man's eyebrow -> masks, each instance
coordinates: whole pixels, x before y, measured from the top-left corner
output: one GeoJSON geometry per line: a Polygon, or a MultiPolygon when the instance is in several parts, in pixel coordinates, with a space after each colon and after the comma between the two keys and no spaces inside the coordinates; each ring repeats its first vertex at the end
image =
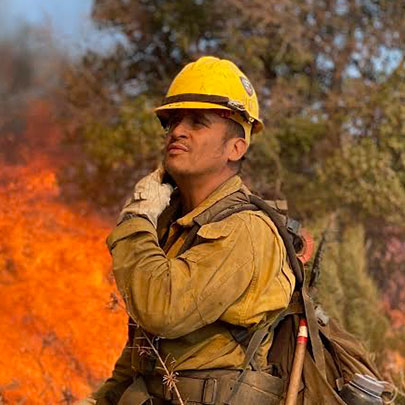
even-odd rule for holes
{"type": "Polygon", "coordinates": [[[202,112],[198,111],[197,111],[193,113],[194,117],[199,119],[200,120],[205,124],[211,124],[212,122],[207,115],[202,112]]]}

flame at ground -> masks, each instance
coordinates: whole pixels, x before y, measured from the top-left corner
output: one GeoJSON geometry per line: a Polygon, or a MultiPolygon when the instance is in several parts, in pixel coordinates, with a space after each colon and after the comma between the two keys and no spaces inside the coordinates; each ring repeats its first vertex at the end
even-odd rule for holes
{"type": "MultiPolygon", "coordinates": [[[[30,109],[27,119],[27,127],[15,149],[0,150],[0,295],[0,404],[69,404],[91,392],[100,382],[108,376],[124,344],[126,336],[126,316],[123,311],[114,311],[108,305],[111,295],[115,290],[113,281],[110,275],[110,259],[104,240],[113,225],[79,204],[71,205],[62,204],[56,174],[60,167],[68,163],[67,151],[60,145],[61,133],[49,120],[49,109],[44,103],[36,103],[30,109]]],[[[388,373],[396,373],[404,367],[404,358],[396,351],[389,350],[387,354],[388,373]]],[[[388,312],[393,320],[393,326],[401,327],[404,321],[403,312],[391,310],[389,302],[385,300],[388,312]]]]}
{"type": "Polygon", "coordinates": [[[105,241],[111,225],[97,216],[88,214],[78,206],[68,206],[59,201],[59,191],[56,176],[60,134],[55,126],[49,123],[47,107],[39,103],[30,112],[24,138],[30,140],[22,145],[19,152],[26,164],[1,163],[0,198],[0,295],[0,403],[19,404],[42,404],[69,403],[88,394],[108,375],[123,346],[125,339],[125,314],[113,311],[107,305],[114,288],[113,282],[109,276],[110,260],[105,241]]]}

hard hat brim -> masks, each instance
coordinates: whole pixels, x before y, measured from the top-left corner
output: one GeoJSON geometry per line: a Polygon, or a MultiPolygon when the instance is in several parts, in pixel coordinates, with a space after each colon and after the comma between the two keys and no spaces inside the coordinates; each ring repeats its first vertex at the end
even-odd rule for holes
{"type": "MultiPolygon", "coordinates": [[[[187,101],[183,101],[181,102],[175,102],[171,103],[158,107],[154,110],[158,117],[164,118],[165,114],[169,112],[168,110],[181,109],[217,109],[215,110],[221,109],[225,110],[234,111],[227,107],[212,103],[207,102],[187,101]]],[[[254,118],[254,123],[252,129],[252,133],[258,133],[263,129],[264,125],[260,119],[254,118]]]]}
{"type": "Polygon", "coordinates": [[[156,108],[154,111],[159,115],[159,112],[166,110],[179,109],[221,109],[230,110],[230,108],[216,104],[206,102],[186,101],[188,102],[181,101],[183,102],[176,102],[167,104],[156,108]]]}

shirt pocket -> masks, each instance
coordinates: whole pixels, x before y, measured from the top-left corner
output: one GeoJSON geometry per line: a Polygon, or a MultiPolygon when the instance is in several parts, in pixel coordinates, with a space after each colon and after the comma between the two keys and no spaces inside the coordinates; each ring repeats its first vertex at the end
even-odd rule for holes
{"type": "Polygon", "coordinates": [[[235,222],[226,220],[227,221],[222,221],[203,225],[198,231],[196,236],[198,239],[196,244],[182,255],[179,257],[183,257],[192,262],[197,262],[202,259],[206,260],[210,256],[218,252],[219,249],[226,249],[226,245],[231,242],[230,240],[225,242],[225,239],[229,237],[235,228],[235,222]],[[216,243],[217,247],[211,249],[209,246],[210,241],[216,243]],[[224,240],[224,244],[220,243],[224,240]]]}

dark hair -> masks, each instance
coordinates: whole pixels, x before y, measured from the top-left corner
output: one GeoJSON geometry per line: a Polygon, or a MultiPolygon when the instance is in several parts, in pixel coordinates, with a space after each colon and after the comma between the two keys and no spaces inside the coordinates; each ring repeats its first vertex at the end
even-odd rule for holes
{"type": "Polygon", "coordinates": [[[244,129],[240,124],[235,121],[231,119],[227,119],[227,130],[225,135],[226,139],[227,140],[228,140],[235,137],[238,138],[245,138],[245,134],[244,129]]]}
{"type": "MultiPolygon", "coordinates": [[[[244,128],[237,122],[231,119],[227,119],[227,128],[224,139],[224,143],[230,139],[235,138],[240,138],[245,139],[245,135],[244,128]]],[[[239,174],[241,172],[242,166],[242,162],[246,159],[244,155],[242,158],[237,161],[232,163],[232,166],[234,166],[235,172],[239,174]]]]}

